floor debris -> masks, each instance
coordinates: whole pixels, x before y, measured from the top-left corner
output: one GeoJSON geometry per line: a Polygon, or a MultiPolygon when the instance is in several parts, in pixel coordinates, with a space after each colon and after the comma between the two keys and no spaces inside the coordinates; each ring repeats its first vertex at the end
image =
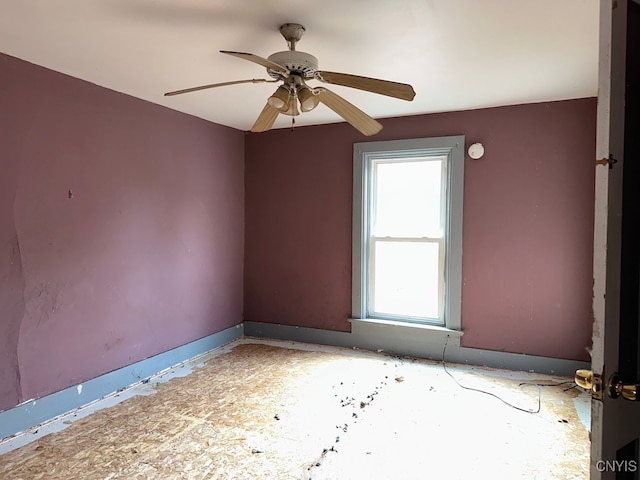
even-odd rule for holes
{"type": "MultiPolygon", "coordinates": [[[[588,479],[589,435],[575,407],[583,392],[550,386],[543,391],[541,412],[535,416],[516,411],[490,398],[462,390],[445,375],[439,363],[361,351],[296,344],[244,340],[184,376],[160,384],[152,380],[156,393],[131,397],[114,406],[73,421],[65,430],[42,437],[0,456],[0,477],[4,480],[130,479],[307,480],[386,480],[399,477],[404,480],[489,478],[588,479]]],[[[535,377],[452,364],[448,366],[465,383],[497,392],[518,404],[537,400],[535,389],[520,389],[517,383],[535,377]]]]}

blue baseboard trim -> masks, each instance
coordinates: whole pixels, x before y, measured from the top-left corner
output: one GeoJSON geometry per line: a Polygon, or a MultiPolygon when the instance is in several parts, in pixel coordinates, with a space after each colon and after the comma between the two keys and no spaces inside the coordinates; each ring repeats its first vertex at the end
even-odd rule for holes
{"type": "MultiPolygon", "coordinates": [[[[389,354],[424,358],[441,361],[444,343],[442,335],[430,336],[426,332],[424,336],[410,329],[365,322],[352,322],[352,332],[345,332],[247,321],[241,324],[149,358],[38,399],[28,401],[0,413],[0,442],[65,414],[92,403],[191,359],[246,336],[266,339],[283,340],[384,352],[389,354]]],[[[446,351],[446,362],[492,367],[514,371],[533,372],[573,378],[576,369],[590,368],[589,363],[569,360],[461,347],[456,341],[448,343],[446,351]]]]}
{"type": "MultiPolygon", "coordinates": [[[[275,339],[362,349],[373,351],[382,351],[388,354],[416,357],[442,361],[445,335],[432,335],[428,332],[413,331],[405,326],[398,328],[388,325],[365,322],[352,322],[352,332],[342,332],[311,328],[245,321],[244,326],[245,335],[251,337],[275,339]]],[[[538,373],[573,378],[577,369],[590,369],[590,364],[586,362],[463,347],[455,342],[448,342],[446,350],[446,362],[465,364],[517,371],[538,373]]]]}
{"type": "Polygon", "coordinates": [[[0,440],[28,430],[78,408],[87,405],[113,393],[128,387],[167,369],[171,368],[183,362],[212,350],[244,336],[244,325],[240,324],[219,332],[108,373],[38,399],[30,400],[8,410],[0,412],[0,440]]]}

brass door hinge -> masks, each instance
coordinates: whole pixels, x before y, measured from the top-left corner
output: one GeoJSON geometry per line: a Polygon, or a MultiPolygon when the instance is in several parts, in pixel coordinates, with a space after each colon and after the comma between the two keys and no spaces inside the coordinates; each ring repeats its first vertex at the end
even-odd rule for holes
{"type": "Polygon", "coordinates": [[[613,156],[614,155],[609,155],[609,157],[596,160],[596,165],[608,165],[610,170],[611,169],[612,169],[614,164],[618,162],[617,161],[613,156]]]}

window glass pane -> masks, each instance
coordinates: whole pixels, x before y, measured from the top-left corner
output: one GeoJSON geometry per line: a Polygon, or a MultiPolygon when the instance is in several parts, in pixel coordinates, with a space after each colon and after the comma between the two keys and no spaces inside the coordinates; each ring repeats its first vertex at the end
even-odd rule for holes
{"type": "Polygon", "coordinates": [[[426,318],[439,318],[438,292],[439,258],[439,244],[435,242],[394,242],[378,240],[372,243],[374,256],[373,263],[373,290],[371,310],[376,313],[426,318]]]}
{"type": "Polygon", "coordinates": [[[372,235],[376,236],[413,237],[424,237],[439,238],[442,234],[441,216],[442,158],[435,157],[435,159],[407,161],[381,161],[375,163],[374,183],[373,187],[374,217],[372,225],[372,235]]]}

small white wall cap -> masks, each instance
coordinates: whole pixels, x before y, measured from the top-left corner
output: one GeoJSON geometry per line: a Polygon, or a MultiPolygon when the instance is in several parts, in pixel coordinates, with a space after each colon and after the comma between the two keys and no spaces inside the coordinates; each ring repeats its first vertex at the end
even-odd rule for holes
{"type": "Polygon", "coordinates": [[[469,157],[473,159],[477,159],[481,158],[484,154],[484,148],[482,144],[480,143],[474,143],[470,145],[468,149],[468,153],[469,157]]]}

